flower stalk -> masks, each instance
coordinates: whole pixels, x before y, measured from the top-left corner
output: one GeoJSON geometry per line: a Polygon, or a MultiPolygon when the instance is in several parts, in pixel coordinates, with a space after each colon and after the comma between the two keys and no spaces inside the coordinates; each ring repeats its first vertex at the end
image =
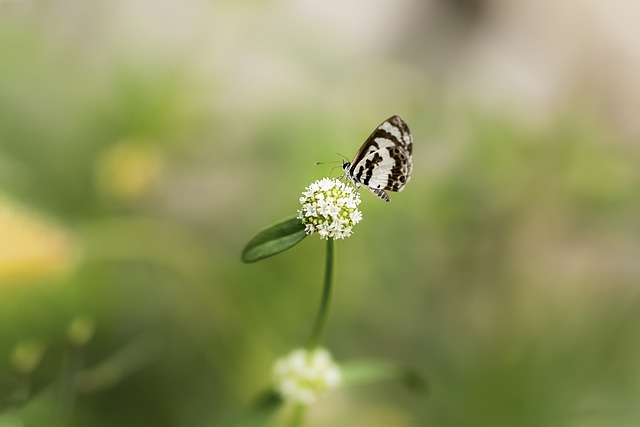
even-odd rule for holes
{"type": "Polygon", "coordinates": [[[302,424],[306,407],[305,405],[299,403],[294,407],[292,416],[290,420],[289,425],[288,427],[298,427],[302,426],[302,424]]]}
{"type": "Polygon", "coordinates": [[[335,243],[333,238],[327,238],[324,284],[321,302],[314,326],[307,345],[307,350],[313,350],[321,344],[326,327],[331,304],[335,271],[334,267],[336,258],[335,243]]]}

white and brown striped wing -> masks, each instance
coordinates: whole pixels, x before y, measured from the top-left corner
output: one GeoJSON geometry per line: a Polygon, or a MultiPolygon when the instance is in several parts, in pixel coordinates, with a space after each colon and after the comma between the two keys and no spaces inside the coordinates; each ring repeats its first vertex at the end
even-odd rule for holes
{"type": "Polygon", "coordinates": [[[363,185],[383,200],[390,201],[384,190],[401,191],[410,179],[412,168],[412,136],[406,123],[398,116],[393,116],[378,126],[361,147],[347,171],[349,177],[354,183],[363,185]]]}

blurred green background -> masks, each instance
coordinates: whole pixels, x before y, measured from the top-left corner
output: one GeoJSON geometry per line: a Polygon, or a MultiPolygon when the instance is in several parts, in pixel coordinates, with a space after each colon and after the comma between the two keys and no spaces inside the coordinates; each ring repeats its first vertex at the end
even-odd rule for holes
{"type": "Polygon", "coordinates": [[[314,235],[284,254],[252,265],[240,264],[240,251],[258,229],[296,212],[299,194],[310,182],[329,175],[332,165],[314,166],[315,161],[340,160],[336,151],[351,157],[376,125],[394,113],[403,116],[414,134],[413,181],[387,204],[363,192],[363,220],[352,238],[338,242],[337,286],[326,342],[338,362],[365,359],[389,361],[414,368],[429,380],[429,394],[416,396],[392,381],[339,390],[323,398],[307,412],[307,426],[640,426],[640,120],[640,43],[634,20],[640,9],[634,2],[559,2],[467,0],[285,1],[164,0],[160,1],[0,0],[0,426],[228,426],[269,384],[273,360],[306,341],[321,293],[324,246],[314,235]]]}

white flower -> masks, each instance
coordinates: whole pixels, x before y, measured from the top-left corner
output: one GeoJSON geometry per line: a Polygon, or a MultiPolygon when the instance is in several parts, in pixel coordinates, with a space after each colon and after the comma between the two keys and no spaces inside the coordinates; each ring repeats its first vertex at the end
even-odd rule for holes
{"type": "Polygon", "coordinates": [[[324,179],[320,181],[319,180],[318,185],[321,191],[326,192],[330,190],[335,187],[336,183],[340,183],[340,181],[329,179],[324,179]]]}
{"type": "Polygon", "coordinates": [[[306,234],[316,233],[322,238],[342,239],[351,235],[353,226],[362,220],[362,214],[357,207],[361,202],[359,194],[353,187],[337,179],[324,178],[313,183],[307,187],[300,198],[302,207],[298,212],[298,217],[305,226],[306,234]]]}
{"type": "Polygon", "coordinates": [[[362,211],[356,210],[350,213],[350,219],[355,223],[359,222],[362,218],[362,213],[360,212],[362,211]]]}
{"type": "Polygon", "coordinates": [[[318,206],[315,204],[307,204],[304,206],[305,210],[304,216],[308,217],[312,217],[317,215],[317,211],[316,213],[318,206]]]}
{"type": "Polygon", "coordinates": [[[273,368],[276,389],[284,399],[305,404],[309,404],[315,401],[318,395],[339,385],[341,378],[341,373],[328,351],[321,347],[311,351],[302,349],[295,350],[286,356],[277,360],[273,368]]]}

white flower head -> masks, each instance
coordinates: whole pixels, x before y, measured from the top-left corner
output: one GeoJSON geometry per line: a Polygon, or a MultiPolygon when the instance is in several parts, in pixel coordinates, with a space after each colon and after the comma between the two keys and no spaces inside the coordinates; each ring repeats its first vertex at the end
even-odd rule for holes
{"type": "Polygon", "coordinates": [[[297,349],[293,351],[286,356],[277,360],[274,365],[273,370],[275,381],[275,387],[284,400],[305,404],[309,404],[314,402],[320,394],[338,386],[341,379],[341,374],[339,368],[327,350],[322,348],[318,348],[313,350],[297,349]]]}
{"type": "Polygon", "coordinates": [[[298,217],[304,225],[307,234],[317,233],[322,238],[342,239],[351,235],[353,226],[362,220],[362,214],[357,207],[361,202],[359,194],[352,186],[334,178],[324,178],[313,183],[305,189],[300,198],[302,208],[298,210],[298,217]]]}

